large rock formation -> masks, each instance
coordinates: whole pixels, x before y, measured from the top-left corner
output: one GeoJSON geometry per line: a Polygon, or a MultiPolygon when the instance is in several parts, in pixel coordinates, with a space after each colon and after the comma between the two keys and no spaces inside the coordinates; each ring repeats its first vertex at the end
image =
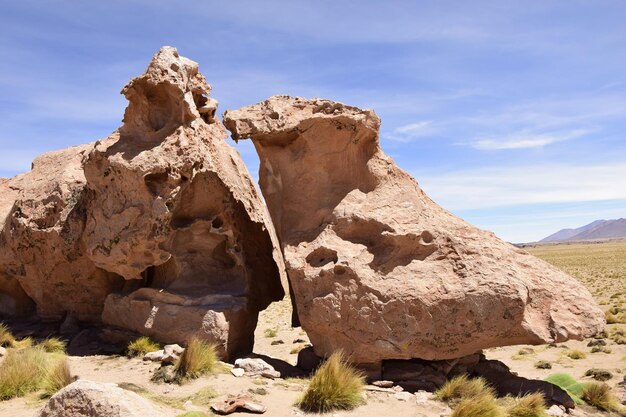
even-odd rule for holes
{"type": "Polygon", "coordinates": [[[102,141],[44,155],[36,160],[31,172],[0,182],[0,289],[0,308],[13,314],[28,307],[27,302],[33,300],[41,317],[59,318],[66,312],[76,313],[79,319],[97,321],[152,336],[163,342],[183,343],[195,333],[217,344],[219,353],[226,357],[251,351],[258,312],[285,295],[281,278],[284,267],[274,230],[266,210],[238,153],[225,142],[228,133],[215,117],[217,101],[208,97],[211,88],[198,71],[198,64],[178,55],[176,48],[164,47],[154,57],[145,73],[131,81],[122,91],[129,101],[121,128],[102,141]]]}
{"type": "Polygon", "coordinates": [[[379,149],[379,121],[376,113],[325,100],[275,96],[263,102],[224,114],[224,123],[236,139],[251,138],[260,156],[260,184],[281,243],[300,321],[319,356],[342,348],[356,363],[373,363],[392,358],[446,359],[464,356],[488,347],[517,344],[538,344],[587,337],[602,329],[605,318],[585,287],[561,271],[497,238],[493,233],[480,230],[444,210],[427,197],[412,177],[400,169],[379,149]]]}
{"type": "Polygon", "coordinates": [[[206,338],[219,344],[222,355],[251,352],[258,311],[284,296],[281,280],[282,260],[273,229],[265,208],[238,153],[224,141],[228,135],[222,124],[214,118],[216,101],[208,97],[210,87],[198,70],[198,64],[180,56],[174,48],[163,48],[154,58],[145,73],[131,81],[122,91],[129,101],[124,118],[124,125],[115,133],[95,146],[84,163],[91,201],[84,237],[87,252],[98,267],[118,274],[128,279],[139,279],[136,291],[124,294],[111,294],[106,300],[103,317],[105,323],[151,335],[165,342],[182,342],[200,329],[206,338]]]}

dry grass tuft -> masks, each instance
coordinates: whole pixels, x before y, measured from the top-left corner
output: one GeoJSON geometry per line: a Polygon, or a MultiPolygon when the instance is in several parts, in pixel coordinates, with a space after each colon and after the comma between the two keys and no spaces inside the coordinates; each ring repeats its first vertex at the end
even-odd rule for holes
{"type": "Polygon", "coordinates": [[[142,336],[129,344],[127,347],[127,355],[130,357],[135,357],[144,356],[146,353],[158,351],[160,348],[159,344],[148,337],[142,336]]]}
{"type": "Polygon", "coordinates": [[[544,397],[541,393],[533,393],[520,397],[514,398],[512,404],[507,410],[507,417],[546,417],[546,405],[544,397]]]}
{"type": "Polygon", "coordinates": [[[0,322],[0,346],[7,347],[12,347],[16,340],[10,329],[5,324],[0,322]]]}
{"type": "Polygon", "coordinates": [[[13,348],[18,349],[30,348],[34,345],[33,340],[31,337],[27,337],[22,339],[14,341],[12,345],[13,348]]]}
{"type": "Polygon", "coordinates": [[[54,337],[46,339],[38,345],[47,352],[50,353],[65,353],[66,346],[66,342],[54,337]]]}
{"type": "Polygon", "coordinates": [[[441,401],[450,402],[458,401],[466,398],[470,398],[482,396],[489,396],[494,397],[495,393],[492,387],[491,388],[483,378],[470,378],[465,375],[459,375],[446,382],[442,387],[435,392],[435,397],[441,400],[441,401]]]}
{"type": "Polygon", "coordinates": [[[487,394],[477,396],[464,398],[454,407],[451,417],[507,417],[504,408],[500,406],[495,398],[491,395],[487,394]]]}
{"type": "Polygon", "coordinates": [[[364,383],[364,376],[346,362],[341,352],[336,352],[331,355],[317,370],[311,380],[308,387],[302,396],[296,403],[301,409],[307,412],[328,412],[334,410],[349,410],[358,406],[364,402],[362,395],[364,383]]]}
{"type": "Polygon", "coordinates": [[[18,350],[9,350],[6,357],[0,366],[0,400],[6,400],[16,397],[20,397],[39,389],[50,365],[49,361],[44,350],[38,347],[32,347],[18,350]]]}
{"type": "Polygon", "coordinates": [[[615,342],[616,344],[620,344],[621,345],[626,344],[626,331],[623,329],[615,329],[611,331],[609,338],[615,342]]]}
{"type": "Polygon", "coordinates": [[[270,329],[266,329],[264,332],[265,337],[270,338],[276,337],[278,333],[278,330],[275,328],[268,328],[270,329]]]}
{"type": "Polygon", "coordinates": [[[53,364],[43,380],[42,385],[44,392],[43,397],[50,397],[58,391],[73,382],[74,378],[72,377],[68,361],[66,357],[62,357],[53,364]]]}
{"type": "Polygon", "coordinates": [[[565,352],[563,354],[571,359],[576,360],[585,359],[587,356],[585,352],[579,350],[573,349],[574,350],[569,350],[565,352]]]}
{"type": "Polygon", "coordinates": [[[619,402],[607,384],[603,383],[592,382],[584,385],[581,397],[587,403],[601,410],[608,411],[618,411],[621,409],[619,402]]]}
{"type": "Polygon", "coordinates": [[[605,318],[607,324],[626,324],[626,309],[616,306],[614,306],[605,312],[605,318]]]}
{"type": "Polygon", "coordinates": [[[192,378],[196,378],[204,374],[212,372],[216,367],[218,359],[215,346],[194,336],[190,340],[187,346],[176,365],[175,370],[175,378],[177,382],[182,383],[185,379],[192,378]]]}

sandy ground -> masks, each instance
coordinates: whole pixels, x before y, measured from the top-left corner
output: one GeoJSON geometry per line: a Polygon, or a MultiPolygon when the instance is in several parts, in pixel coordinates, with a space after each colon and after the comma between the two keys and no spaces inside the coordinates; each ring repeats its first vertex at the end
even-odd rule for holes
{"type": "MultiPolygon", "coordinates": [[[[216,394],[216,400],[231,394],[248,394],[269,408],[265,415],[278,417],[305,415],[293,405],[308,381],[299,379],[273,380],[257,377],[234,377],[226,367],[216,374],[200,378],[184,385],[155,384],[150,381],[151,374],[159,365],[125,357],[99,355],[83,357],[69,357],[72,373],[84,379],[103,382],[130,383],[145,389],[162,410],[173,417],[190,410],[207,411],[208,406],[182,405],[182,400],[175,406],[162,403],[191,396],[205,387],[212,387],[216,394]]],[[[488,358],[501,360],[520,375],[533,378],[544,378],[554,372],[566,372],[581,380],[590,380],[583,375],[590,368],[608,369],[615,376],[607,382],[613,386],[624,378],[626,367],[626,345],[618,345],[607,339],[611,353],[591,353],[586,341],[571,341],[556,347],[540,346],[515,346],[491,349],[485,352],[488,358]],[[577,349],[587,353],[586,359],[573,360],[564,355],[570,349],[577,349]],[[552,369],[536,369],[534,365],[539,360],[550,361],[552,369]],[[529,347],[533,352],[520,355],[518,351],[529,347]]],[[[263,354],[295,364],[298,350],[309,342],[302,329],[289,327],[291,309],[288,300],[274,304],[261,314],[256,334],[255,353],[263,354]]],[[[434,417],[450,415],[450,410],[442,403],[430,401],[420,404],[414,399],[407,401],[398,400],[393,393],[366,391],[366,404],[350,412],[342,411],[329,414],[333,416],[399,416],[434,417]]],[[[35,417],[45,402],[34,394],[27,397],[0,402],[0,417],[35,417]]],[[[577,415],[604,415],[586,407],[577,410],[577,415]]]]}

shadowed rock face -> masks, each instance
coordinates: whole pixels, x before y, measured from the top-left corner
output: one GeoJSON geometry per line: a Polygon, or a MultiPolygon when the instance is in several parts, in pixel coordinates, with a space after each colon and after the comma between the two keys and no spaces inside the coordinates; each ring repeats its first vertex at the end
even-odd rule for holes
{"type": "Polygon", "coordinates": [[[122,127],[107,138],[92,144],[44,155],[36,160],[33,171],[0,184],[1,188],[10,190],[0,205],[0,220],[5,223],[0,236],[0,245],[11,248],[10,263],[0,254],[0,308],[17,311],[22,289],[32,298],[40,315],[61,316],[65,311],[78,312],[81,319],[87,318],[152,336],[161,341],[183,343],[195,333],[217,344],[220,354],[226,357],[251,351],[258,312],[285,295],[281,279],[284,267],[274,230],[266,210],[238,153],[225,142],[228,133],[215,117],[216,101],[208,97],[210,87],[198,70],[198,64],[179,55],[175,48],[164,47],[154,57],[144,74],[130,81],[122,92],[129,101],[122,127]]]}
{"type": "Polygon", "coordinates": [[[260,184],[280,240],[300,322],[308,334],[318,355],[327,355],[342,348],[354,362],[374,363],[384,359],[422,358],[431,360],[456,358],[493,346],[548,343],[587,337],[603,328],[605,318],[589,293],[579,282],[546,263],[500,240],[492,233],[480,230],[444,210],[427,197],[412,177],[400,169],[380,149],[378,139],[380,121],[374,112],[326,100],[273,96],[266,101],[224,114],[224,123],[235,139],[252,138],[260,158],[260,184]]]}

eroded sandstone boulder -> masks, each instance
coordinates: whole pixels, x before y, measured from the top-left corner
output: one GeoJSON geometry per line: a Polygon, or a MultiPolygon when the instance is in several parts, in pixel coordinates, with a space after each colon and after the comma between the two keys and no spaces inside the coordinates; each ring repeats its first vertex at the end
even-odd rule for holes
{"type": "Polygon", "coordinates": [[[276,236],[265,207],[237,151],[226,143],[227,132],[215,115],[217,101],[209,97],[211,87],[198,70],[198,64],[179,55],[175,48],[163,47],[154,57],[144,73],[126,84],[122,92],[129,101],[122,126],[110,136],[94,143],[46,154],[36,159],[30,172],[0,183],[0,311],[15,314],[33,301],[41,317],[58,318],[72,312],[80,320],[90,320],[152,336],[162,342],[184,344],[194,334],[216,344],[222,357],[251,352],[258,312],[283,296],[284,267],[276,236]]]}
{"type": "Polygon", "coordinates": [[[72,311],[80,320],[99,322],[105,298],[111,292],[122,288],[124,280],[116,274],[97,268],[86,255],[81,237],[84,229],[88,202],[85,188],[86,182],[82,167],[82,159],[93,144],[89,144],[43,154],[34,160],[31,171],[17,176],[0,184],[0,311],[5,314],[16,315],[28,313],[35,304],[38,315],[45,319],[61,319],[66,312],[72,311]]]}
{"type": "Polygon", "coordinates": [[[99,268],[116,273],[134,282],[128,285],[125,292],[112,294],[106,300],[103,317],[105,323],[137,331],[169,343],[184,343],[191,335],[198,334],[216,344],[223,357],[251,351],[258,311],[284,296],[281,280],[282,260],[273,229],[265,208],[237,151],[226,143],[227,133],[223,126],[214,116],[216,101],[208,97],[211,88],[198,70],[198,64],[178,55],[176,48],[164,47],[153,59],[145,73],[132,80],[122,91],[129,101],[122,127],[109,137],[96,144],[85,160],[84,169],[90,196],[89,212],[83,237],[88,255],[99,268]]]}
{"type": "Polygon", "coordinates": [[[224,114],[224,123],[236,139],[252,138],[260,158],[260,184],[283,248],[289,280],[293,290],[299,321],[308,334],[317,354],[323,356],[341,348],[356,363],[375,363],[385,359],[421,358],[430,360],[462,357],[488,347],[517,344],[537,344],[584,338],[604,328],[603,314],[583,285],[563,272],[499,239],[492,233],[476,228],[441,208],[425,195],[413,178],[396,166],[379,148],[379,117],[373,112],[326,100],[273,95],[266,101],[224,114]]]}

